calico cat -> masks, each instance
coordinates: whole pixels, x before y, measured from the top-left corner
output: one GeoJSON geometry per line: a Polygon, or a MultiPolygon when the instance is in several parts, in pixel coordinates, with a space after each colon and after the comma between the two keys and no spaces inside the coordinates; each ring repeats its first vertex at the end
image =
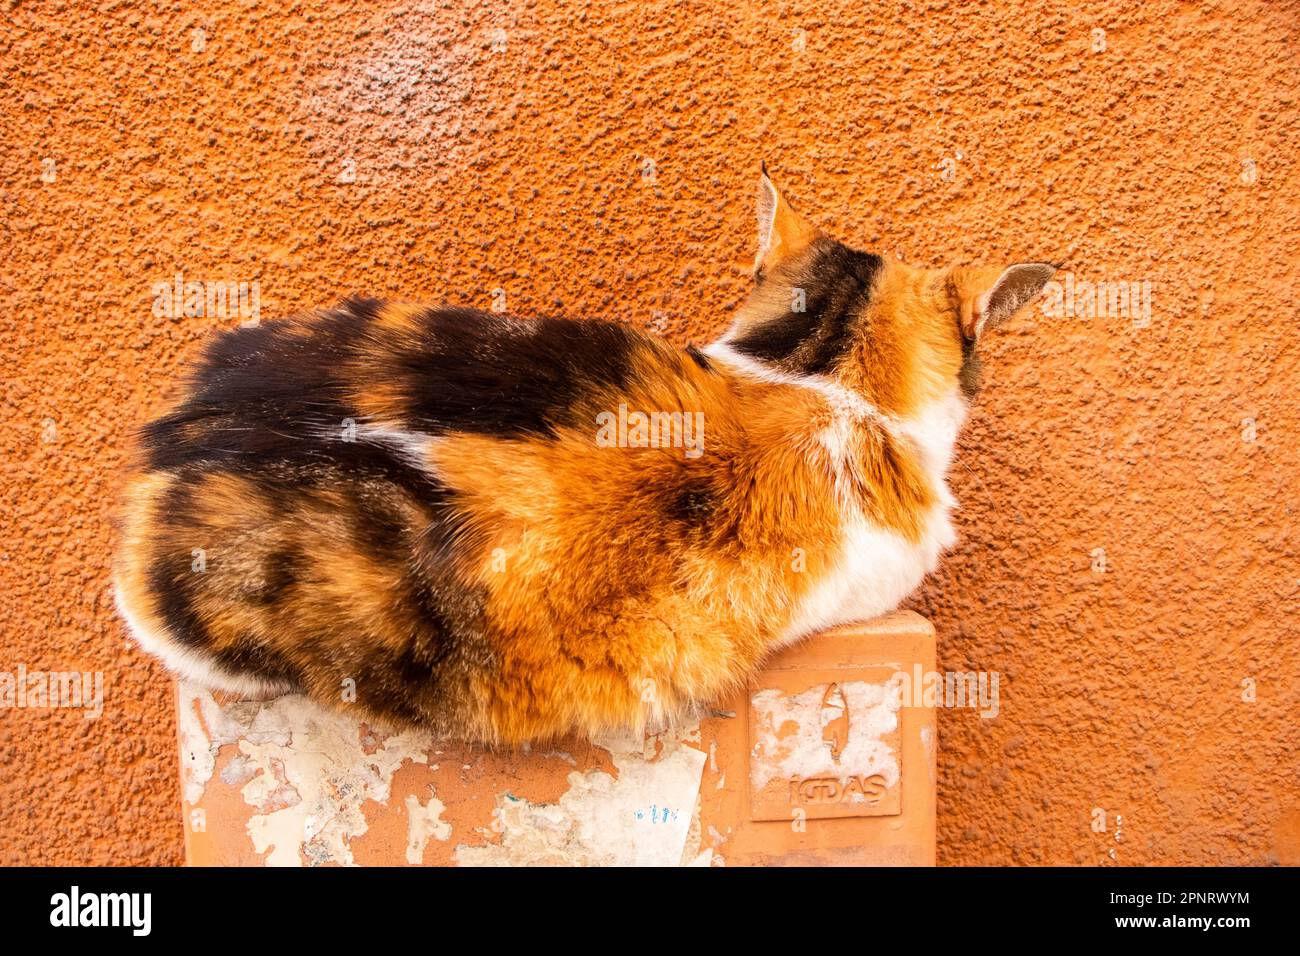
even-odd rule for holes
{"type": "Polygon", "coordinates": [[[422,725],[442,735],[491,744],[512,744],[681,721],[745,681],[768,653],[822,628],[890,611],[915,588],[954,539],[945,474],[978,377],[976,343],[1040,292],[1055,270],[1044,262],[989,268],[923,269],[851,248],[821,233],[781,196],[763,171],[755,287],[724,338],[702,350],[681,349],[630,326],[605,321],[527,320],[465,309],[351,299],[331,310],[220,334],[197,363],[176,406],[142,430],[137,464],[128,479],[115,566],[117,605],[140,643],[188,678],[243,695],[299,691],[389,725],[422,725]]]}

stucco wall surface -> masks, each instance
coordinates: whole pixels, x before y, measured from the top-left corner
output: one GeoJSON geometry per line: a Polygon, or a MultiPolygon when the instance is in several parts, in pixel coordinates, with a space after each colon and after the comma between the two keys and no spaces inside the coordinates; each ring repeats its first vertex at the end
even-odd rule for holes
{"type": "Polygon", "coordinates": [[[1297,168],[1300,5],[1293,3],[913,3],[473,2],[406,3],[70,2],[10,3],[0,21],[0,334],[3,338],[3,539],[0,543],[0,670],[102,672],[103,716],[37,707],[0,711],[0,863],[179,863],[182,849],[171,689],[163,672],[127,644],[109,595],[110,514],[127,435],[211,328],[239,323],[240,314],[176,317],[157,307],[156,283],[246,282],[262,320],[359,292],[543,313],[606,316],[657,329],[679,343],[716,337],[749,287],[756,167],[765,158],[779,186],[819,225],[855,244],[922,263],[1063,259],[1074,283],[1053,316],[1036,307],[985,342],[987,378],[953,473],[962,542],[913,603],[938,628],[940,669],[999,672],[999,715],[947,708],[939,716],[939,862],[948,864],[1300,863],[1297,501],[1300,352],[1295,294],[1300,190],[1297,168]],[[1106,281],[1135,290],[1137,306],[1089,314],[1081,283],[1106,281]]]}

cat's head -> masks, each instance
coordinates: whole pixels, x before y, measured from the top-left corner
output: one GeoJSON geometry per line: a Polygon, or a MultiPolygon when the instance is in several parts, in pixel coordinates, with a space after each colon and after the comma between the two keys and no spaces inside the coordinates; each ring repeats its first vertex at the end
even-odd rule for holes
{"type": "Polygon", "coordinates": [[[980,374],[977,347],[982,337],[1028,304],[1050,280],[1057,267],[1039,261],[1002,266],[959,266],[942,269],[917,268],[891,258],[857,250],[828,236],[799,214],[774,186],[764,168],[758,193],[759,247],[755,265],[755,287],[723,341],[732,350],[780,375],[825,377],[854,390],[885,413],[905,418],[921,413],[928,404],[957,398],[968,402],[979,387],[980,374]]]}

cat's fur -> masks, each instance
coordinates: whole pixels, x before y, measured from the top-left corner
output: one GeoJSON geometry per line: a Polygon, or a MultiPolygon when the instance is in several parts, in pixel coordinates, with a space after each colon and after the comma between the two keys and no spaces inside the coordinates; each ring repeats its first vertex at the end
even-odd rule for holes
{"type": "Polygon", "coordinates": [[[242,694],[298,690],[378,719],[488,743],[512,743],[673,721],[743,683],[770,651],[820,628],[889,611],[913,590],[953,540],[945,473],[977,376],[974,346],[985,325],[1002,321],[1041,289],[1053,267],[926,270],[855,250],[825,236],[790,208],[764,174],[760,191],[760,250],[754,291],[725,338],[702,351],[679,349],[630,326],[598,321],[525,320],[464,309],[350,300],[329,311],[223,333],[207,348],[173,409],[143,429],[138,467],[128,481],[116,567],[118,605],[140,642],[186,676],[242,694]],[[677,447],[605,447],[597,441],[600,415],[626,409],[704,415],[702,455],[677,447]]]}

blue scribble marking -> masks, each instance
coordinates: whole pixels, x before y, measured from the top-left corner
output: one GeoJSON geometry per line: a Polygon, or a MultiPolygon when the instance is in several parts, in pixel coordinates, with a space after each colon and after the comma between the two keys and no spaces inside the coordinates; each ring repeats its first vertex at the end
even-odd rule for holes
{"type": "Polygon", "coordinates": [[[679,816],[679,810],[666,807],[660,809],[655,803],[648,808],[639,808],[632,811],[634,818],[639,821],[648,821],[653,824],[676,822],[679,816]]]}

